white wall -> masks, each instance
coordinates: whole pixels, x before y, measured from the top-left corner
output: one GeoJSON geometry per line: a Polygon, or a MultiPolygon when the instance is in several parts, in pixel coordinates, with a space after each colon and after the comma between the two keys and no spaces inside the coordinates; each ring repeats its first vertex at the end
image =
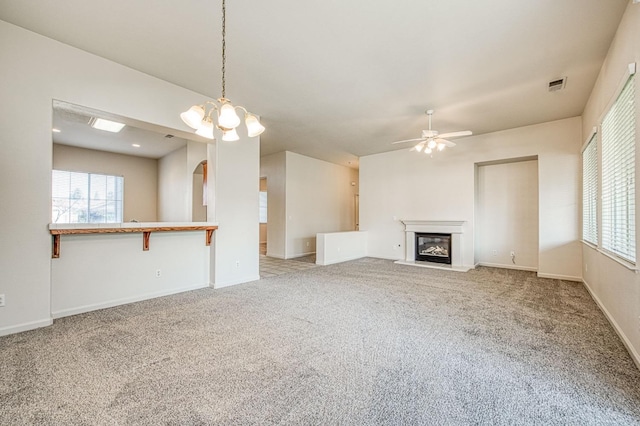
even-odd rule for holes
{"type": "Polygon", "coordinates": [[[315,252],[316,238],[316,233],[349,231],[354,230],[354,197],[357,188],[351,185],[353,178],[352,169],[290,152],[286,152],[286,258],[292,258],[315,252]]]}
{"type": "Polygon", "coordinates": [[[123,221],[127,222],[133,219],[142,222],[154,222],[158,220],[156,215],[157,205],[157,161],[152,159],[81,148],[58,144],[53,144],[53,169],[115,175],[124,177],[124,198],[123,202],[124,210],[123,221]]]}
{"type": "Polygon", "coordinates": [[[241,128],[239,142],[226,142],[221,140],[221,135],[216,136],[218,142],[208,145],[208,162],[216,172],[207,189],[210,200],[215,198],[215,204],[207,209],[208,221],[219,223],[219,228],[214,234],[214,257],[216,261],[211,272],[213,287],[218,288],[259,279],[259,217],[260,137],[248,138],[241,128]]]}
{"type": "Polygon", "coordinates": [[[321,233],[317,233],[316,252],[316,264],[321,265],[326,265],[338,263],[361,258],[367,256],[367,233],[362,231],[349,231],[351,232],[321,233]]]}
{"type": "Polygon", "coordinates": [[[537,160],[531,160],[478,166],[477,182],[476,241],[477,254],[476,262],[483,265],[536,271],[538,267],[538,167],[537,160]],[[512,251],[516,256],[511,256],[512,251]]]}
{"type": "Polygon", "coordinates": [[[579,241],[579,187],[581,132],[581,118],[577,117],[558,121],[460,139],[456,147],[434,155],[433,158],[404,149],[392,152],[362,157],[360,161],[360,229],[368,232],[369,256],[400,260],[404,253],[404,228],[399,219],[430,220],[462,220],[467,222],[462,258],[465,265],[471,266],[475,263],[474,252],[475,164],[512,158],[538,156],[539,172],[539,225],[538,272],[542,276],[579,280],[581,276],[581,249],[579,241]]]}
{"type": "MultiPolygon", "coordinates": [[[[52,151],[51,129],[52,125],[52,100],[57,99],[172,129],[187,129],[178,114],[193,104],[202,102],[204,96],[25,30],[0,20],[0,90],[2,101],[0,105],[0,126],[2,133],[0,164],[0,233],[2,244],[0,248],[0,294],[6,295],[6,306],[0,309],[0,335],[51,324],[51,261],[51,237],[47,228],[50,218],[52,151]]],[[[217,160],[226,167],[217,170],[218,190],[227,211],[234,211],[236,199],[241,210],[245,209],[249,198],[257,204],[258,146],[255,141],[248,148],[247,156],[220,150],[217,160]],[[236,181],[237,173],[247,173],[253,181],[253,189],[236,181]]],[[[242,214],[230,220],[228,232],[234,235],[244,231],[245,236],[235,240],[225,237],[216,240],[216,252],[234,254],[244,251],[256,254],[244,257],[240,266],[224,277],[229,282],[239,282],[257,272],[257,205],[253,218],[242,214]]],[[[229,214],[220,215],[220,232],[225,228],[229,214]]],[[[213,267],[218,260],[214,257],[211,261],[213,267]]],[[[100,265],[101,259],[95,259],[96,265],[100,265]]]]}
{"type": "Polygon", "coordinates": [[[186,190],[191,187],[193,179],[187,168],[187,146],[184,146],[166,155],[158,160],[158,221],[169,222],[191,221],[190,207],[192,198],[191,193],[186,190]],[[191,183],[188,186],[187,181],[191,183]]]}
{"type": "Polygon", "coordinates": [[[352,231],[355,227],[355,196],[358,192],[358,171],[350,168],[289,152],[281,152],[261,158],[261,177],[267,177],[268,198],[267,256],[281,258],[295,258],[316,252],[316,233],[352,231]]]}
{"type": "MultiPolygon", "coordinates": [[[[636,273],[584,243],[582,265],[585,284],[619,333],[635,360],[636,364],[640,367],[640,276],[636,273]]],[[[583,114],[582,141],[586,140],[594,126],[599,126],[609,104],[613,99],[629,63],[636,62],[640,68],[640,5],[634,5],[630,1],[583,114]]],[[[640,108],[640,93],[638,82],[638,74],[636,74],[636,142],[639,140],[640,108]]],[[[636,185],[636,212],[640,212],[640,186],[636,185]]],[[[636,175],[640,169],[640,149],[636,143],[636,175]]],[[[636,247],[640,247],[640,233],[636,232],[636,247]]]]}

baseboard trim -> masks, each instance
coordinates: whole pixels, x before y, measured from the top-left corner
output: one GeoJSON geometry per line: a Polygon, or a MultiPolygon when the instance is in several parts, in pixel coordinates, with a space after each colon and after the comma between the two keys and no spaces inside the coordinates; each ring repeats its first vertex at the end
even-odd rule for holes
{"type": "Polygon", "coordinates": [[[614,318],[609,312],[604,305],[597,296],[591,289],[586,280],[582,279],[581,281],[583,285],[586,289],[599,308],[601,310],[620,338],[630,355],[637,368],[640,370],[640,355],[635,349],[632,345],[630,341],[622,330],[617,323],[614,318]]]}
{"type": "Polygon", "coordinates": [[[570,276],[565,275],[553,274],[542,273],[538,272],[537,276],[541,278],[546,278],[562,280],[568,281],[581,282],[583,281],[582,277],[570,276]]]}
{"type": "Polygon", "coordinates": [[[260,278],[259,274],[254,276],[253,276],[236,280],[219,283],[212,283],[210,286],[215,289],[220,289],[222,288],[245,283],[260,280],[260,278]]]}
{"type": "Polygon", "coordinates": [[[311,252],[307,252],[300,254],[295,254],[287,257],[284,259],[294,259],[300,257],[308,256],[309,255],[317,253],[314,251],[309,251],[311,252]]]}
{"type": "Polygon", "coordinates": [[[333,259],[321,263],[317,261],[315,263],[316,265],[325,266],[355,260],[363,258],[367,256],[355,256],[351,257],[337,259],[333,259]]]}
{"type": "Polygon", "coordinates": [[[4,336],[32,330],[52,325],[54,319],[50,318],[41,320],[29,322],[11,326],[4,327],[0,328],[0,336],[4,336]]]}
{"type": "Polygon", "coordinates": [[[290,256],[283,256],[279,254],[274,254],[267,252],[265,256],[270,257],[284,260],[293,259],[306,256],[313,254],[317,254],[315,253],[317,252],[314,251],[301,254],[297,254],[290,256]]]}
{"type": "Polygon", "coordinates": [[[283,256],[279,254],[277,254],[269,253],[267,250],[266,256],[269,257],[285,260],[286,258],[283,256]]]}
{"type": "Polygon", "coordinates": [[[483,262],[480,262],[475,265],[477,266],[481,266],[499,268],[506,269],[521,270],[526,271],[537,272],[538,269],[535,267],[531,267],[515,265],[496,264],[483,262]]]}
{"type": "Polygon", "coordinates": [[[209,287],[209,283],[177,288],[158,292],[148,293],[131,297],[113,300],[109,301],[56,311],[51,313],[54,319],[75,315],[92,311],[109,308],[122,305],[171,295],[180,293],[209,287]]]}

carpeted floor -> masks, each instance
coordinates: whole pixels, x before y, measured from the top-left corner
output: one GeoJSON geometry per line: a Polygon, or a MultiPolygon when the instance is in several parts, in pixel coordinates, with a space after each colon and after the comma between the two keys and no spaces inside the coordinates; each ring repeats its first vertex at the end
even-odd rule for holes
{"type": "Polygon", "coordinates": [[[479,425],[623,425],[640,424],[640,374],[611,327],[581,284],[537,278],[534,273],[488,268],[459,273],[398,265],[384,260],[367,258],[338,265],[319,267],[218,290],[205,289],[57,320],[52,327],[0,338],[0,424],[173,425],[479,425]]]}

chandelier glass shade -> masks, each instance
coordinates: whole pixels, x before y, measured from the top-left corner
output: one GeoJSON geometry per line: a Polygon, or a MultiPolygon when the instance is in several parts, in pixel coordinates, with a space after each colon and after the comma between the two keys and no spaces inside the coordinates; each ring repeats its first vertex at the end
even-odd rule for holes
{"type": "Polygon", "coordinates": [[[247,130],[247,136],[252,137],[257,136],[264,132],[265,128],[259,121],[257,117],[249,112],[242,106],[234,106],[229,99],[225,99],[226,43],[226,11],[225,0],[222,0],[222,96],[218,99],[214,101],[209,100],[199,105],[195,105],[179,115],[183,122],[193,129],[198,135],[208,139],[215,139],[214,134],[214,129],[217,128],[222,132],[222,141],[236,141],[240,139],[236,129],[241,124],[241,119],[235,110],[240,110],[244,112],[244,119],[247,130]]]}
{"type": "Polygon", "coordinates": [[[207,101],[201,105],[195,105],[191,107],[186,111],[179,115],[185,124],[194,129],[197,135],[210,139],[215,139],[214,134],[214,128],[221,130],[223,134],[223,140],[228,141],[235,141],[239,139],[236,129],[241,123],[241,119],[236,112],[236,108],[244,112],[244,120],[248,136],[253,137],[257,136],[264,132],[265,128],[259,121],[257,117],[249,112],[242,106],[233,106],[227,99],[221,98],[215,101],[207,101]]]}

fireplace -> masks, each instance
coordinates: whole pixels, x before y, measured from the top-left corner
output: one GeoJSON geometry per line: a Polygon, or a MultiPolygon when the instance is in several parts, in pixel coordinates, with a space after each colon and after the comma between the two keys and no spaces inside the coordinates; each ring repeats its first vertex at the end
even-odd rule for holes
{"type": "Polygon", "coordinates": [[[452,255],[452,238],[451,234],[439,233],[415,233],[415,260],[446,264],[450,265],[452,261],[451,253],[452,255]]]}
{"type": "MultiPolygon", "coordinates": [[[[443,221],[439,220],[409,220],[405,219],[401,221],[405,226],[405,258],[397,261],[396,263],[426,268],[443,269],[462,272],[468,272],[473,266],[464,264],[464,249],[469,246],[464,243],[463,237],[466,226],[466,221],[452,220],[443,221]],[[449,237],[449,247],[447,248],[440,242],[439,246],[445,249],[449,252],[448,260],[442,261],[442,256],[434,256],[425,260],[419,253],[429,247],[418,250],[419,244],[415,234],[435,234],[437,238],[449,237]]],[[[443,250],[437,250],[441,255],[443,250]]]]}

